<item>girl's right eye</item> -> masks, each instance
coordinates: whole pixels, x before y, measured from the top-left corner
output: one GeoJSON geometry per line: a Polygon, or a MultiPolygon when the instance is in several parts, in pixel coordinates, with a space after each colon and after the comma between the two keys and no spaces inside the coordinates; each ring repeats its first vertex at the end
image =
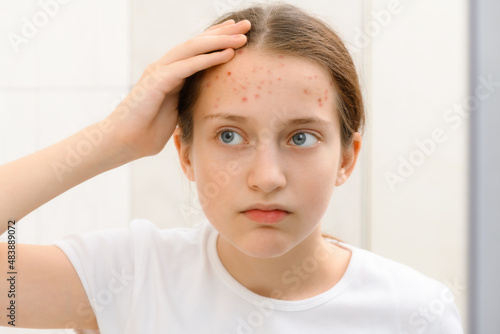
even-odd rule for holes
{"type": "Polygon", "coordinates": [[[219,138],[224,144],[233,145],[237,145],[243,143],[243,137],[239,135],[239,134],[233,131],[229,130],[224,130],[219,133],[219,138]],[[236,137],[236,142],[235,140],[236,137]]]}

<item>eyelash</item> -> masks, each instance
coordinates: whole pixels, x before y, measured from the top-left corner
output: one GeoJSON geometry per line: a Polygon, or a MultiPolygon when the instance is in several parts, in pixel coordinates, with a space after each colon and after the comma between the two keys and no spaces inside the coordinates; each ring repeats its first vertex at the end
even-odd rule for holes
{"type": "MultiPolygon", "coordinates": [[[[241,133],[240,135],[239,132],[234,129],[230,128],[224,128],[216,132],[215,139],[217,143],[219,146],[226,148],[233,146],[235,147],[233,148],[237,148],[241,145],[230,145],[222,143],[219,138],[221,133],[228,131],[234,132],[239,134],[241,137],[241,133]]],[[[306,130],[298,130],[293,133],[292,134],[290,140],[286,141],[289,142],[296,134],[301,133],[307,133],[312,135],[315,136],[319,143],[321,141],[321,137],[316,133],[306,130]]],[[[311,148],[317,145],[315,145],[306,148],[311,148]]],[[[301,146],[294,145],[294,146],[299,147],[301,146]]]]}

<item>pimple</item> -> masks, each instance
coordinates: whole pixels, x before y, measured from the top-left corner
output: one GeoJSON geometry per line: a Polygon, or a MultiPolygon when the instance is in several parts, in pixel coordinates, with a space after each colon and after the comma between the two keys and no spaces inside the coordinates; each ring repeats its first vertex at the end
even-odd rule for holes
{"type": "Polygon", "coordinates": [[[238,89],[237,88],[233,88],[233,92],[238,92],[238,89]]]}
{"type": "Polygon", "coordinates": [[[218,103],[220,101],[220,97],[217,97],[216,100],[218,103]]]}
{"type": "Polygon", "coordinates": [[[307,95],[311,95],[311,91],[310,90],[306,88],[305,90],[304,88],[304,93],[307,95]]]}
{"type": "Polygon", "coordinates": [[[207,88],[211,86],[211,83],[209,82],[208,81],[205,85],[207,88]]]}
{"type": "Polygon", "coordinates": [[[284,67],[284,63],[280,63],[280,67],[284,67]]]}
{"type": "Polygon", "coordinates": [[[261,86],[257,86],[257,89],[261,90],[259,89],[263,88],[261,86]]]}
{"type": "Polygon", "coordinates": [[[243,52],[243,50],[241,49],[237,51],[237,54],[242,54],[243,52]]]}
{"type": "Polygon", "coordinates": [[[271,70],[268,69],[267,72],[269,74],[271,74],[271,70]]]}
{"type": "Polygon", "coordinates": [[[261,80],[260,84],[263,85],[265,82],[265,80],[261,80]]]}
{"type": "Polygon", "coordinates": [[[231,72],[227,72],[227,76],[231,76],[231,72]]]}
{"type": "Polygon", "coordinates": [[[321,97],[320,99],[319,97],[318,102],[319,106],[322,107],[323,105],[321,97]]]}
{"type": "Polygon", "coordinates": [[[243,97],[242,100],[243,102],[247,102],[247,97],[243,97]]]}
{"type": "Polygon", "coordinates": [[[216,75],[215,79],[217,79],[215,80],[219,79],[219,75],[216,75]]]}
{"type": "Polygon", "coordinates": [[[278,81],[281,81],[281,77],[280,78],[279,76],[278,81]]]}
{"type": "Polygon", "coordinates": [[[219,107],[218,104],[214,104],[214,108],[218,108],[219,107]]]}
{"type": "Polygon", "coordinates": [[[316,75],[314,75],[314,78],[317,79],[319,77],[316,75]]]}
{"type": "Polygon", "coordinates": [[[261,96],[259,94],[255,94],[255,98],[257,99],[261,96]]]}

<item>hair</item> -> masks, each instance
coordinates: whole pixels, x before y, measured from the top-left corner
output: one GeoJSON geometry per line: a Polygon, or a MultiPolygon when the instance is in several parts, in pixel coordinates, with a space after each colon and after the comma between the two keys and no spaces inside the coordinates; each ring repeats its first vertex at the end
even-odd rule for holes
{"type": "MultiPolygon", "coordinates": [[[[218,24],[232,19],[236,22],[246,19],[251,22],[251,29],[246,33],[247,41],[244,47],[254,48],[264,52],[299,57],[311,61],[327,71],[331,78],[336,92],[336,108],[338,112],[341,134],[341,146],[344,153],[348,152],[355,132],[363,133],[365,124],[365,115],[362,95],[357,73],[354,63],[342,40],[333,29],[321,20],[295,6],[279,2],[268,4],[255,4],[248,8],[228,13],[217,19],[212,25],[218,24]]],[[[182,132],[182,140],[188,144],[192,143],[193,137],[193,114],[202,86],[205,71],[200,71],[189,77],[180,92],[178,107],[179,119],[178,124],[182,132]]],[[[325,236],[341,241],[331,236],[325,236]]]]}

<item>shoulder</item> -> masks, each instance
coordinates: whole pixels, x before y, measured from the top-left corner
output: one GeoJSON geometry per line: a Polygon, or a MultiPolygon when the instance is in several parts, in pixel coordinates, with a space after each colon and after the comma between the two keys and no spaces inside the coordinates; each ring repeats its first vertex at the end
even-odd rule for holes
{"type": "Polygon", "coordinates": [[[168,261],[168,258],[176,259],[179,255],[185,258],[191,256],[198,256],[200,252],[204,251],[208,239],[215,231],[211,224],[205,219],[193,227],[178,227],[161,229],[150,221],[142,219],[134,219],[130,224],[129,228],[130,230],[136,255],[140,258],[145,255],[152,256],[160,256],[168,261]]]}
{"type": "Polygon", "coordinates": [[[359,288],[368,290],[376,294],[383,293],[386,297],[388,303],[398,304],[398,308],[402,309],[406,309],[410,312],[426,306],[430,307],[435,304],[443,304],[444,307],[448,304],[454,304],[454,296],[447,286],[436,279],[426,275],[407,265],[385,257],[370,251],[352,246],[347,245],[352,251],[353,262],[356,262],[356,273],[354,279],[354,283],[359,288]]]}
{"type": "Polygon", "coordinates": [[[346,245],[351,249],[359,264],[359,269],[362,273],[367,274],[366,277],[373,284],[395,283],[402,282],[403,286],[407,286],[410,284],[419,284],[425,286],[434,286],[437,284],[442,284],[436,280],[418,271],[410,266],[385,257],[371,251],[356,247],[351,245],[346,245]]]}
{"type": "Polygon", "coordinates": [[[348,292],[345,297],[356,301],[360,309],[365,310],[371,315],[376,309],[376,313],[385,312],[387,319],[397,317],[403,333],[427,332],[438,333],[463,333],[460,314],[455,303],[455,297],[452,291],[443,283],[420,272],[409,266],[382,256],[370,251],[341,243],[352,250],[352,254],[350,268],[348,292]]]}

